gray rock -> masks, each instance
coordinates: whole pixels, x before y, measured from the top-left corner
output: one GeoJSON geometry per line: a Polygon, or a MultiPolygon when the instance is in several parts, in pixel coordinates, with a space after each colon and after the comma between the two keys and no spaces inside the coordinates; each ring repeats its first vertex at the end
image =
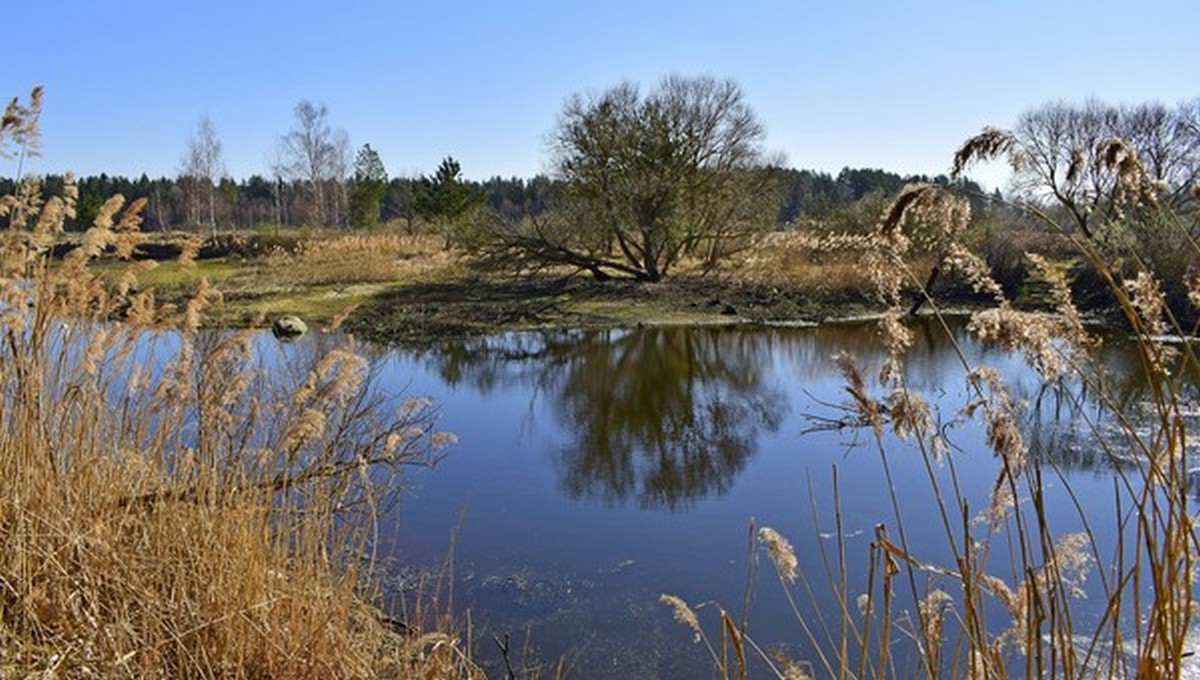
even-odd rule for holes
{"type": "Polygon", "coordinates": [[[276,319],[272,325],[272,333],[278,339],[284,341],[290,341],[298,339],[308,332],[308,327],[306,323],[298,317],[293,315],[284,315],[276,319]]]}

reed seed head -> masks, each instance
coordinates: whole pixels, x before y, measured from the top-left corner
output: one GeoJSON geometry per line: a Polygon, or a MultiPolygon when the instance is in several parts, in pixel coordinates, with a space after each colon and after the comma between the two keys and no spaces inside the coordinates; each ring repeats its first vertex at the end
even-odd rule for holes
{"type": "Polygon", "coordinates": [[[684,600],[674,595],[662,594],[658,600],[672,609],[674,620],[678,623],[688,626],[695,634],[694,641],[697,642],[701,641],[702,631],[698,618],[695,613],[684,600]]]}
{"type": "Polygon", "coordinates": [[[1015,137],[1009,132],[992,127],[987,127],[980,133],[968,139],[955,154],[951,170],[951,177],[956,178],[960,177],[966,168],[976,162],[990,160],[1001,157],[1006,157],[1015,168],[1019,163],[1017,152],[1019,148],[1015,137]]]}
{"type": "Polygon", "coordinates": [[[775,565],[781,577],[788,582],[794,582],[798,574],[798,561],[791,543],[777,531],[769,527],[761,527],[758,532],[758,540],[767,547],[768,553],[775,565]]]}

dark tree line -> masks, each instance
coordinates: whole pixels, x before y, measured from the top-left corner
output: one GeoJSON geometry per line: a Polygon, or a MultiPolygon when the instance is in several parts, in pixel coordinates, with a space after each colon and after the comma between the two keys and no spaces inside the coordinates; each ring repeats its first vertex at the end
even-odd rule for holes
{"type": "MultiPolygon", "coordinates": [[[[67,230],[80,231],[90,225],[104,201],[118,192],[130,200],[147,198],[144,229],[154,231],[207,228],[207,214],[199,225],[188,199],[188,178],[164,177],[152,178],[145,174],[135,178],[102,174],[76,178],[79,196],[77,217],[67,223],[67,230]]],[[[313,225],[306,212],[307,190],[303,183],[282,181],[255,174],[239,182],[226,177],[218,183],[213,209],[218,225],[224,229],[248,229],[261,224],[277,224],[295,227],[313,225]]],[[[432,221],[444,210],[461,210],[463,201],[457,194],[451,201],[443,200],[442,187],[433,177],[393,178],[380,183],[379,178],[365,178],[364,182],[348,181],[346,185],[352,198],[357,186],[373,183],[364,193],[371,199],[378,190],[378,221],[432,221]]],[[[545,197],[554,183],[543,175],[529,179],[496,177],[483,182],[459,179],[461,196],[504,215],[517,216],[540,213],[545,210],[545,197]]],[[[48,195],[59,195],[65,180],[64,175],[52,174],[40,178],[48,195]]],[[[15,192],[15,181],[10,177],[0,177],[0,193],[15,192]]]]}
{"type": "Polygon", "coordinates": [[[884,170],[867,168],[856,169],[847,167],[842,169],[836,176],[825,172],[787,168],[775,168],[780,194],[777,224],[785,225],[807,220],[829,218],[837,209],[872,196],[891,197],[900,191],[907,183],[933,183],[957,188],[972,196],[982,197],[982,187],[970,179],[951,180],[948,176],[902,175],[884,170]]]}
{"type": "MultiPolygon", "coordinates": [[[[391,178],[382,183],[378,204],[378,222],[398,221],[415,229],[435,219],[442,212],[460,209],[465,199],[468,206],[479,207],[509,220],[541,215],[549,209],[556,193],[563,190],[562,182],[540,174],[530,179],[494,177],[482,182],[457,177],[458,187],[444,201],[438,193],[443,185],[436,175],[391,178]]],[[[908,177],[882,170],[846,168],[837,174],[787,168],[774,169],[779,179],[777,223],[781,226],[803,219],[823,219],[835,210],[872,194],[891,195],[907,182],[930,178],[908,177]]],[[[187,178],[167,177],[152,178],[144,174],[136,178],[103,174],[76,178],[80,193],[77,219],[68,221],[68,229],[81,230],[91,223],[104,200],[118,192],[129,200],[147,198],[144,228],[152,231],[198,229],[188,198],[187,178]]],[[[261,224],[305,226],[305,187],[299,182],[285,182],[256,174],[240,181],[224,178],[217,185],[213,211],[221,228],[249,229],[261,224]]],[[[63,175],[48,175],[41,178],[49,195],[57,195],[64,183],[63,175]]],[[[12,193],[15,188],[11,177],[0,178],[0,193],[12,193]]],[[[355,191],[356,179],[348,182],[350,193],[355,191]]],[[[367,180],[378,183],[378,176],[367,180]]],[[[949,181],[939,177],[932,181],[949,181]]]]}

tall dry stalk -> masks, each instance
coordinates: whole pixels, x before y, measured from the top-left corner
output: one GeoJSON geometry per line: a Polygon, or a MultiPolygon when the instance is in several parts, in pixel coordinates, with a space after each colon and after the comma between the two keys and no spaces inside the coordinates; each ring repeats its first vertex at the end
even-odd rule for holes
{"type": "MultiPolygon", "coordinates": [[[[1098,172],[1110,173],[1116,204],[1108,225],[1092,220],[1086,232],[1071,211],[1032,199],[1013,206],[1059,233],[1104,280],[1135,337],[1149,391],[1149,415],[1136,414],[1111,390],[1092,351],[1097,341],[1086,329],[1062,272],[1044,258],[1030,254],[1031,264],[1049,285],[1056,310],[1042,313],[1017,310],[992,277],[986,264],[957,240],[970,218],[966,199],[929,184],[906,187],[884,214],[866,262],[877,294],[890,307],[879,328],[889,356],[875,387],[849,356],[839,358],[857,421],[868,427],[892,498],[892,516],[878,518],[865,582],[827,564],[823,581],[841,605],[833,621],[843,632],[835,638],[824,611],[801,612],[791,594],[793,579],[810,588],[810,575],[798,570],[789,542],[767,527],[760,532],[802,630],[829,676],[842,678],[891,677],[914,674],[930,677],[1180,677],[1191,650],[1196,570],[1200,547],[1189,502],[1186,376],[1200,370],[1193,343],[1174,346],[1163,341],[1165,335],[1195,335],[1197,328],[1183,328],[1166,304],[1154,271],[1134,253],[1112,251],[1090,236],[1095,230],[1117,231],[1140,219],[1177,230],[1197,258],[1200,252],[1182,215],[1156,201],[1161,191],[1179,190],[1151,180],[1141,167],[1137,150],[1121,140],[1109,140],[1091,154],[1098,172]],[[1032,454],[1020,421],[1022,406],[994,368],[971,364],[962,350],[955,346],[971,395],[955,418],[978,421],[999,463],[988,506],[979,512],[959,484],[956,457],[951,455],[925,401],[905,384],[903,365],[912,338],[899,320],[904,308],[901,291],[918,290],[952,339],[944,317],[910,264],[911,230],[918,226],[949,239],[944,263],[997,302],[993,308],[975,313],[967,329],[980,342],[1020,353],[1050,387],[1071,380],[1085,385],[1103,413],[1084,420],[1107,455],[1137,464],[1114,466],[1113,497],[1117,526],[1096,527],[1053,460],[1032,454]],[[904,510],[889,469],[891,437],[912,441],[922,458],[941,533],[952,560],[936,564],[921,557],[907,538],[904,510]],[[1095,574],[1103,598],[1094,616],[1082,616],[1081,596],[1089,574],[1095,574]],[[1052,515],[1047,498],[1059,494],[1075,508],[1074,516],[1052,515]],[[907,640],[917,666],[898,665],[897,648],[907,640]],[[987,612],[1005,611],[1009,625],[997,628],[987,612]],[[1105,550],[1097,535],[1112,531],[1116,545],[1105,550]],[[846,592],[859,592],[857,611],[848,611],[846,592]],[[1099,436],[1105,422],[1119,430],[1120,437],[1099,436]],[[1115,264],[1122,259],[1136,264],[1136,272],[1115,264]]],[[[954,159],[956,173],[980,158],[1003,157],[1020,167],[1024,151],[1013,136],[991,128],[965,144],[954,159]]]]}

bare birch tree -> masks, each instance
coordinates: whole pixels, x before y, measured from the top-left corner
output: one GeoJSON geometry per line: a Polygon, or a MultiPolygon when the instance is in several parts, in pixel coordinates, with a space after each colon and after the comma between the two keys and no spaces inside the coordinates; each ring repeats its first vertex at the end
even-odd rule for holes
{"type": "Polygon", "coordinates": [[[328,123],[328,108],[323,104],[316,104],[304,99],[295,108],[295,127],[279,139],[279,164],[275,172],[289,180],[303,183],[309,195],[311,221],[318,226],[326,226],[339,220],[344,212],[340,206],[344,204],[341,188],[349,168],[349,140],[345,130],[334,130],[328,123]]]}
{"type": "Polygon", "coordinates": [[[222,145],[213,122],[208,116],[203,116],[187,140],[186,152],[181,163],[180,180],[185,196],[189,217],[195,225],[206,223],[215,237],[217,221],[218,185],[221,179],[226,176],[222,145]]]}

